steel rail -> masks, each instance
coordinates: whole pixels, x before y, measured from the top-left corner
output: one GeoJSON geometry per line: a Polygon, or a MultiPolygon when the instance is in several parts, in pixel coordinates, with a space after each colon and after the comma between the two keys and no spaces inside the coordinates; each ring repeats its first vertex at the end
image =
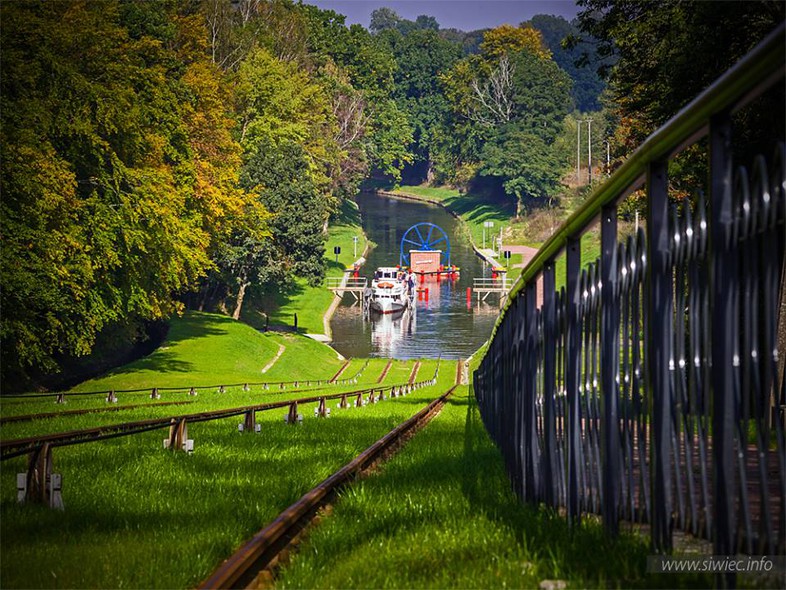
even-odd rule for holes
{"type": "MultiPolygon", "coordinates": [[[[194,390],[196,391],[222,388],[233,388],[238,387],[296,385],[304,383],[308,386],[311,382],[316,385],[325,384],[342,384],[355,380],[366,370],[369,360],[351,377],[336,380],[337,375],[330,379],[303,379],[288,381],[265,381],[193,386],[152,387],[128,389],[112,389],[84,392],[58,392],[36,393],[4,394],[0,396],[1,399],[11,398],[16,399],[43,399],[60,396],[74,397],[79,396],[103,395],[111,393],[146,393],[154,389],[160,392],[173,392],[194,390]]],[[[352,360],[346,360],[342,370],[346,368],[352,360]]]]}
{"type": "MultiPolygon", "coordinates": [[[[288,407],[295,403],[300,404],[317,403],[323,399],[328,400],[339,399],[345,396],[361,395],[373,391],[406,386],[412,384],[402,383],[379,387],[369,387],[349,392],[342,392],[297,399],[280,401],[241,407],[138,421],[25,438],[0,441],[0,461],[28,454],[47,443],[51,448],[114,438],[168,427],[177,422],[197,423],[227,418],[251,412],[264,411],[288,407]]],[[[424,386],[429,380],[423,380],[415,385],[424,386]]]]}
{"type": "Polygon", "coordinates": [[[289,544],[294,537],[310,522],[319,509],[325,506],[334,496],[338,489],[348,484],[378,459],[407,433],[415,427],[422,425],[439,412],[458,385],[453,385],[448,391],[370,446],[349,463],[337,471],[304,495],[300,499],[285,510],[271,523],[260,531],[217,568],[198,588],[202,589],[223,588],[243,588],[251,584],[260,571],[264,570],[289,544]]]}
{"type": "Polygon", "coordinates": [[[67,410],[60,412],[51,412],[10,416],[0,418],[0,425],[11,423],[56,418],[64,416],[70,416],[83,415],[93,413],[100,413],[117,412],[127,410],[143,408],[154,408],[175,405],[185,405],[194,403],[192,399],[183,401],[157,402],[145,404],[133,404],[129,405],[94,408],[71,410],[67,410]]]}
{"type": "Polygon", "coordinates": [[[568,241],[583,234],[601,214],[603,208],[619,201],[644,183],[648,164],[672,156],[707,134],[709,121],[712,116],[727,109],[736,112],[755,98],[776,79],[784,76],[783,58],[786,41],[786,25],[781,24],[768,37],[667,122],[646,139],[640,147],[555,231],[524,268],[512,286],[489,339],[493,339],[503,317],[523,286],[532,281],[542,272],[545,265],[566,248],[568,241]]]}

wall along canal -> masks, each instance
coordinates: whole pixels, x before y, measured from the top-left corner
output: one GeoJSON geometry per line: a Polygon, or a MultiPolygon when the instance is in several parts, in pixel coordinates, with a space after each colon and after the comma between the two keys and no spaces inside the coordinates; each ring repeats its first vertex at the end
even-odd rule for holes
{"type": "Polygon", "coordinates": [[[447,359],[466,358],[481,346],[489,336],[498,312],[498,295],[489,295],[488,302],[478,305],[474,292],[468,308],[466,291],[475,277],[490,276],[490,268],[474,252],[459,222],[443,209],[434,205],[361,193],[356,199],[361,211],[364,232],[377,246],[369,253],[367,262],[360,270],[360,275],[370,279],[378,266],[394,266],[399,263],[400,243],[406,231],[417,223],[430,222],[442,228],[450,240],[452,264],[460,267],[461,273],[457,280],[426,278],[424,283],[416,286],[428,289],[428,299],[422,294],[416,301],[415,310],[392,316],[372,316],[371,320],[364,319],[360,305],[347,293],[332,319],[333,347],[346,357],[435,358],[440,356],[447,359]]]}

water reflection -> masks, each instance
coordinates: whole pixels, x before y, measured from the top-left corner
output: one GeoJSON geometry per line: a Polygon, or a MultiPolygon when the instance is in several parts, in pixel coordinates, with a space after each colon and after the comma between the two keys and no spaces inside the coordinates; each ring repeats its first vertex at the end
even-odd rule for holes
{"type": "Polygon", "coordinates": [[[370,254],[361,274],[370,277],[377,267],[398,264],[401,239],[408,228],[420,222],[431,222],[441,227],[449,237],[451,244],[451,262],[461,268],[460,276],[453,280],[427,277],[417,283],[418,293],[414,309],[395,316],[374,316],[365,320],[361,308],[348,294],[332,318],[333,347],[347,357],[430,358],[466,358],[481,346],[489,336],[499,309],[497,296],[489,297],[488,302],[478,304],[475,295],[467,299],[467,288],[472,286],[473,277],[489,276],[490,270],[474,253],[459,223],[443,209],[430,205],[370,195],[359,195],[357,199],[363,219],[364,231],[377,246],[370,254]]]}

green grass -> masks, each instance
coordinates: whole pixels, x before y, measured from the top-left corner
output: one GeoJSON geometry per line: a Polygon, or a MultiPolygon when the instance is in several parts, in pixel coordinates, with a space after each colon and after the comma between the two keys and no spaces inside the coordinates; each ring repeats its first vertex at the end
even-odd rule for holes
{"type": "Polygon", "coordinates": [[[240,434],[237,430],[238,417],[189,426],[189,437],[195,439],[195,452],[191,456],[162,449],[163,430],[104,441],[54,449],[54,471],[63,475],[65,509],[63,513],[33,506],[20,506],[16,504],[15,473],[25,469],[24,457],[4,462],[0,480],[0,535],[3,541],[0,557],[0,587],[7,588],[181,588],[194,587],[249,537],[316,484],[449,387],[454,377],[447,363],[437,386],[423,388],[408,396],[357,409],[339,410],[331,402],[333,416],[326,420],[313,418],[313,404],[299,408],[305,419],[298,428],[283,424],[284,409],[257,414],[263,431],[258,434],[240,434]]]}
{"type": "Polygon", "coordinates": [[[258,382],[285,379],[297,370],[302,378],[328,377],[342,364],[333,349],[307,338],[269,332],[261,333],[246,325],[223,315],[188,311],[184,316],[172,320],[169,333],[164,343],[151,354],[128,365],[111,371],[104,376],[86,381],[73,389],[80,392],[113,389],[128,389],[162,387],[186,387],[227,383],[258,382]],[[267,374],[260,371],[274,358],[280,343],[286,347],[286,353],[267,374]]]}
{"type": "MultiPolygon", "coordinates": [[[[369,382],[357,384],[307,385],[303,382],[296,388],[290,384],[285,388],[272,387],[266,390],[259,386],[252,387],[247,393],[241,386],[225,388],[225,393],[218,393],[217,389],[200,390],[197,396],[191,397],[184,391],[162,392],[162,401],[188,401],[184,406],[160,406],[145,393],[119,393],[120,402],[117,407],[127,404],[141,404],[141,407],[117,411],[102,412],[80,415],[63,415],[37,420],[8,423],[2,426],[0,440],[9,440],[129,422],[240,407],[355,391],[369,387],[369,382]]],[[[105,409],[109,407],[101,395],[87,398],[73,398],[64,406],[55,404],[50,400],[39,399],[21,402],[5,415],[29,414],[88,408],[93,409],[105,409]]],[[[394,382],[390,381],[385,385],[399,385],[407,382],[406,377],[394,382]]]]}
{"type": "Polygon", "coordinates": [[[276,584],[277,588],[536,588],[545,579],[565,579],[570,587],[640,587],[710,585],[712,579],[645,575],[648,547],[645,539],[624,534],[617,540],[608,539],[596,519],[587,518],[581,527],[570,531],[564,518],[551,511],[522,505],[511,491],[500,455],[487,436],[476,407],[463,386],[445,409],[375,476],[357,483],[342,493],[330,516],[309,532],[289,566],[282,570],[276,584]]]}

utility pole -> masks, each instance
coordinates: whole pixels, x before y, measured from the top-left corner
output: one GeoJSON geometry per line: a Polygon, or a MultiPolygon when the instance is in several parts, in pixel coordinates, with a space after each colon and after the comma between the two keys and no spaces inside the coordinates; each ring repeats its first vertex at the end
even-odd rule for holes
{"type": "Polygon", "coordinates": [[[594,119],[587,119],[588,127],[588,184],[592,184],[592,179],[591,156],[591,124],[594,119]]]}
{"type": "Polygon", "coordinates": [[[577,126],[577,158],[576,179],[577,185],[580,184],[580,147],[581,143],[580,132],[581,124],[583,121],[579,119],[576,120],[577,126]]]}

